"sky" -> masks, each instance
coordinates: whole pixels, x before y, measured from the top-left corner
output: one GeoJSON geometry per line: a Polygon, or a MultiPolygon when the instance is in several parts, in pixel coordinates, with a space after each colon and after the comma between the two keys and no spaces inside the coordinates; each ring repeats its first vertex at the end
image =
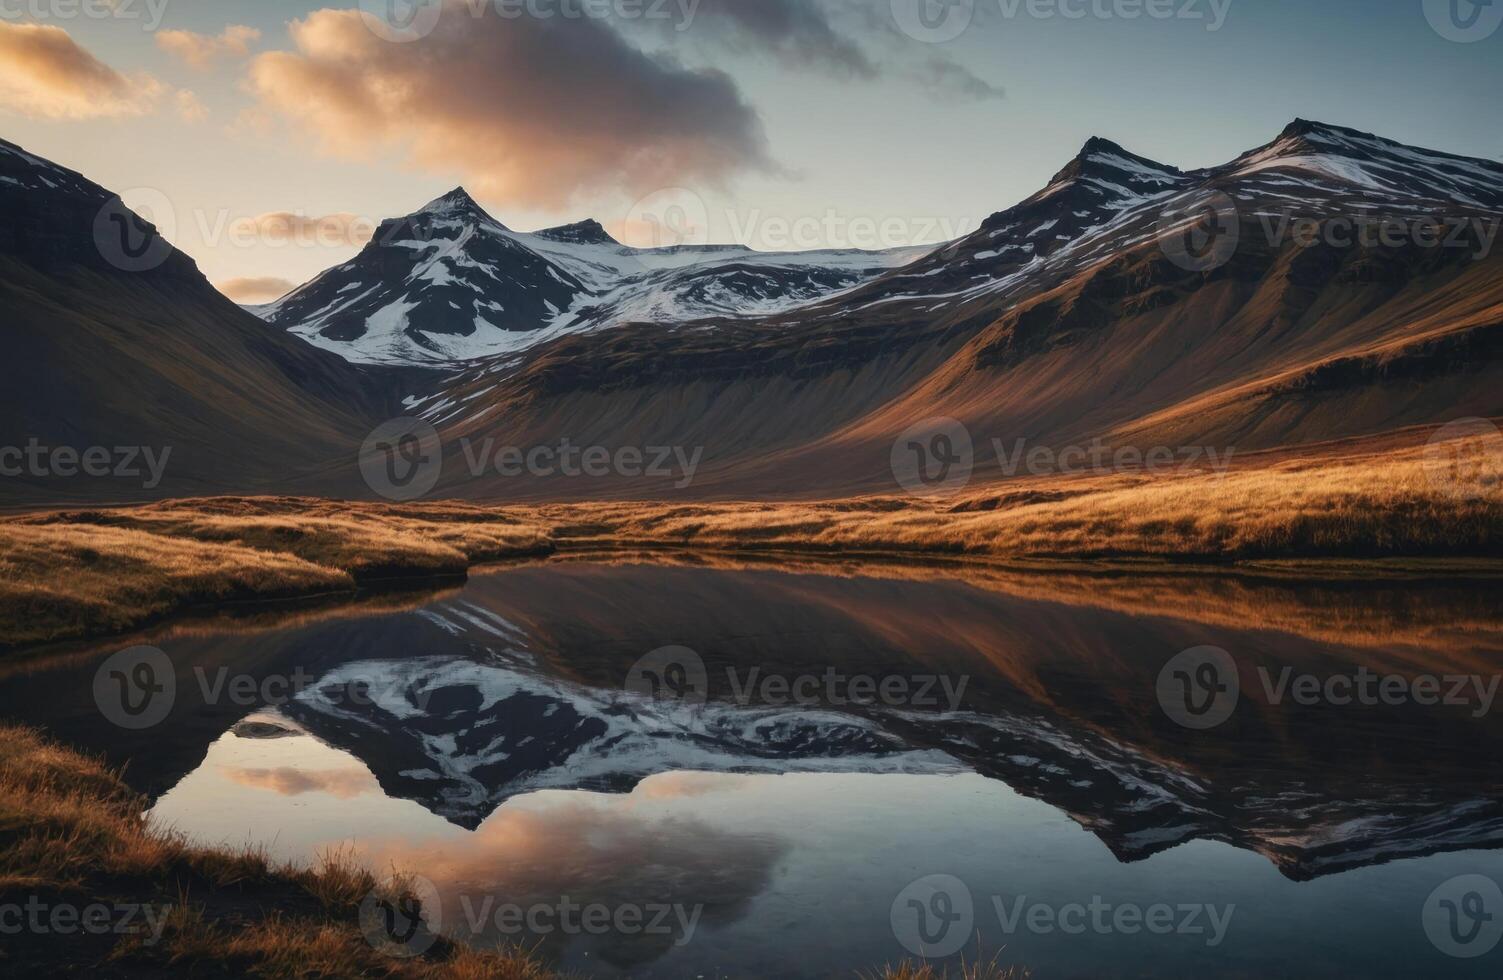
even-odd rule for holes
{"type": "Polygon", "coordinates": [[[461,184],[500,221],[520,231],[594,218],[627,243],[736,242],[762,249],[901,246],[952,239],[1044,186],[1090,136],[1105,136],[1144,156],[1185,168],[1213,165],[1270,140],[1297,116],[1357,128],[1413,144],[1503,160],[1503,4],[1475,9],[1465,0],[705,0],[0,0],[0,137],[83,173],[143,211],[232,298],[261,302],[354,255],[377,221],[407,213],[461,184]]]}

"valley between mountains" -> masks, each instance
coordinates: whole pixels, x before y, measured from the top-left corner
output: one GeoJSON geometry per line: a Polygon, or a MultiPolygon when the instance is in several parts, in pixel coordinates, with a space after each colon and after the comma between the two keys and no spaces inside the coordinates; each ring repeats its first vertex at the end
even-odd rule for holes
{"type": "Polygon", "coordinates": [[[614,546],[965,556],[1007,561],[1308,562],[1491,563],[1503,543],[1503,376],[1502,166],[1300,119],[1263,145],[1217,167],[1185,171],[1094,138],[1043,188],[956,241],[906,251],[763,253],[737,246],[626,247],[592,220],[527,234],[510,230],[460,189],[382,225],[358,255],[267,306],[242,309],[218,293],[187,257],[88,178],[0,142],[0,303],[10,314],[0,445],[158,447],[159,480],[24,473],[7,481],[5,620],[32,624],[27,641],[116,632],[203,603],[340,593],[392,578],[453,574],[495,558],[614,546]],[[372,430],[398,416],[432,431],[431,484],[396,501],[370,475],[372,430]],[[121,262],[99,222],[113,213],[149,262],[121,262]],[[99,576],[48,575],[60,556],[100,556],[99,576]],[[537,450],[550,468],[521,466],[537,450]]]}

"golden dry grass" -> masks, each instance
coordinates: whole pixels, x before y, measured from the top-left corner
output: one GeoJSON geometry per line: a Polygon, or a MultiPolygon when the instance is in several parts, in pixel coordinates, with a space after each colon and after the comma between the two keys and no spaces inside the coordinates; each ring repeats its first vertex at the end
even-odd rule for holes
{"type": "Polygon", "coordinates": [[[126,631],[185,608],[355,592],[356,587],[390,578],[415,578],[461,574],[474,563],[548,552],[552,548],[543,530],[500,511],[435,505],[422,516],[400,508],[283,498],[251,499],[183,500],[129,509],[50,512],[0,522],[0,648],[126,631]]]}
{"type": "Polygon", "coordinates": [[[937,968],[931,964],[909,961],[885,967],[881,973],[876,975],[875,980],[1026,980],[1032,975],[1029,971],[1015,967],[1003,968],[994,960],[988,963],[966,963],[954,970],[937,968]]]}
{"type": "Polygon", "coordinates": [[[541,521],[581,542],[672,545],[721,549],[808,550],[842,553],[945,553],[1007,558],[1091,559],[1114,558],[1213,561],[1288,558],[1497,557],[1503,554],[1503,459],[1482,457],[1491,470],[1470,492],[1441,478],[1421,447],[1379,454],[1287,459],[1229,471],[1225,476],[1206,471],[1158,476],[1126,475],[1036,480],[938,502],[886,496],[824,503],[715,504],[674,506],[611,503],[541,507],[541,521]]]}
{"type": "MultiPolygon", "coordinates": [[[[554,974],[516,951],[480,952],[443,941],[426,957],[408,961],[386,958],[366,941],[357,924],[359,902],[378,885],[372,875],[335,854],[313,870],[276,866],[259,853],[194,848],[175,835],[153,830],[140,817],[147,804],[100,762],[63,748],[30,729],[0,726],[0,893],[78,896],[91,901],[125,901],[172,906],[159,943],[144,934],[124,935],[106,957],[119,966],[188,972],[200,967],[219,973],[229,964],[239,974],[273,977],[507,978],[541,980],[554,974]],[[247,914],[245,895],[267,910],[262,915],[247,914]],[[233,893],[243,899],[227,903],[217,901],[233,893]]],[[[42,956],[59,972],[89,970],[88,953],[65,935],[42,956]]]]}
{"type": "Polygon", "coordinates": [[[888,495],[822,502],[706,503],[617,502],[522,506],[488,506],[448,502],[370,504],[296,498],[218,498],[176,501],[132,508],[41,513],[0,521],[0,648],[123,632],[189,607],[352,592],[363,583],[461,573],[476,563],[549,553],[556,549],[680,548],[717,551],[971,556],[1004,561],[1244,562],[1345,560],[1350,568],[1379,560],[1503,558],[1503,459],[1489,449],[1479,452],[1463,483],[1452,482],[1421,445],[1362,452],[1360,447],[1247,460],[1222,476],[1208,471],[1031,479],[938,501],[888,495]]]}

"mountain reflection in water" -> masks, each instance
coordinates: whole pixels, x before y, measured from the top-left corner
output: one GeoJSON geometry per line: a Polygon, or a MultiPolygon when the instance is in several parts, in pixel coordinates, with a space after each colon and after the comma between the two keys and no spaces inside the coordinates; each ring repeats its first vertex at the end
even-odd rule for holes
{"type": "Polygon", "coordinates": [[[419,606],[228,630],[169,630],[155,639],[180,668],[174,711],[160,727],[134,734],[106,727],[78,675],[119,645],[0,676],[0,710],[128,764],[127,777],[158,798],[151,817],[206,842],[254,842],[299,861],[342,846],[375,868],[412,868],[440,886],[445,924],[503,942],[477,896],[699,908],[692,943],[679,934],[545,937],[543,954],[580,971],[679,976],[686,971],[819,976],[907,955],[893,939],[887,908],[906,883],[931,872],[960,875],[977,895],[980,946],[1045,973],[1133,974],[1130,956],[1171,956],[1175,972],[1216,975],[1263,970],[1295,949],[1313,976],[1365,965],[1371,975],[1419,975],[1474,966],[1439,956],[1419,927],[1420,908],[1434,887],[1457,873],[1498,873],[1503,830],[1502,729],[1495,714],[1451,706],[1270,704],[1262,678],[1296,674],[1496,675],[1503,641],[1495,589],[1410,582],[1375,585],[1252,582],[1229,577],[1020,575],[995,570],[844,565],[703,565],[646,562],[552,562],[499,570],[419,606]],[[1082,901],[1107,892],[1140,900],[1238,903],[1238,919],[1215,949],[1173,937],[999,935],[987,896],[1026,894],[1082,901]],[[1208,732],[1180,728],[1158,706],[1155,683],[1171,656],[1207,644],[1225,649],[1237,663],[1243,697],[1229,722],[1208,732]],[[734,695],[765,678],[803,675],[946,680],[924,704],[738,703],[734,695]],[[626,690],[630,668],[647,652],[671,645],[692,649],[706,665],[708,704],[650,701],[626,690]],[[292,673],[312,679],[295,699],[246,707],[204,697],[203,678],[219,670],[261,678],[292,673]]]}

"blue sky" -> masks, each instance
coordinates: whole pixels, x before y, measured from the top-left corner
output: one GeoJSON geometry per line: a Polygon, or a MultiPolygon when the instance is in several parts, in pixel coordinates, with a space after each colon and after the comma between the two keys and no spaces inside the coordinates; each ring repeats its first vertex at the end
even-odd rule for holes
{"type": "MultiPolygon", "coordinates": [[[[405,50],[376,74],[348,69],[379,87],[430,70],[437,102],[347,120],[303,113],[297,71],[326,71],[331,65],[298,48],[288,23],[321,10],[354,5],[236,0],[166,0],[159,31],[148,31],[147,0],[132,0],[139,18],[63,16],[68,0],[0,0],[0,27],[40,23],[65,30],[76,45],[126,78],[155,86],[151,106],[121,114],[63,118],[0,99],[0,136],[73,167],[114,190],[150,188],[169,202],[177,218],[175,240],[217,281],[256,276],[299,282],[354,252],[353,244],[295,247],[225,240],[220,222],[276,212],[395,216],[463,182],[502,221],[521,230],[592,216],[618,230],[653,182],[690,189],[704,204],[708,238],[771,246],[898,244],[893,238],[936,240],[966,229],[1041,187],[1093,134],[1114,139],[1137,153],[1186,168],[1217,163],[1270,139],[1294,117],[1319,119],[1466,155],[1503,159],[1503,29],[1471,44],[1448,40],[1430,24],[1424,0],[1223,0],[1225,21],[1213,31],[1211,0],[1156,0],[1182,17],[1123,19],[1133,0],[1079,0],[1087,16],[1069,19],[1050,5],[978,0],[970,29],[942,44],[903,35],[889,0],[779,0],[766,9],[815,20],[735,24],[702,8],[685,30],[608,17],[604,27],[625,45],[668,67],[664,76],[618,84],[605,66],[581,88],[579,65],[553,79],[548,57],[518,76],[519,47],[498,51],[491,72],[480,49],[457,90],[447,53],[418,70],[405,50]],[[598,158],[639,153],[619,105],[601,116],[601,105],[634,91],[661,93],[686,121],[674,129],[675,157],[618,174],[598,158]],[[232,24],[262,32],[245,53],[223,52],[199,69],[159,45],[160,29],[217,36],[232,24]],[[249,81],[254,65],[280,51],[300,55],[274,83],[249,81]],[[423,106],[443,109],[461,95],[465,111],[440,129],[423,106]],[[203,107],[191,123],[172,107],[183,88],[203,107]],[[731,156],[761,139],[767,160],[742,167],[731,156]],[[529,176],[501,178],[491,171],[499,153],[529,176]],[[706,68],[725,73],[726,85],[711,86],[695,74],[706,68]],[[380,134],[363,135],[361,119],[380,118],[380,134]],[[549,115],[551,92],[571,108],[549,115]],[[319,135],[337,131],[338,156],[319,135]],[[524,143],[549,147],[533,159],[524,143]],[[523,100],[545,108],[514,111],[523,100]]],[[[490,44],[470,29],[450,45],[490,44]]]]}

